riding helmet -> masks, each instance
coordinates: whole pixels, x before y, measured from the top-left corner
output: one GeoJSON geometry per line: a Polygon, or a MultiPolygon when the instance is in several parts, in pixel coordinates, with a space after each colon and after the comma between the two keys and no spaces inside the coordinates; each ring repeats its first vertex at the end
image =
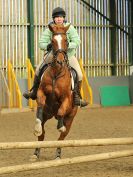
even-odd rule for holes
{"type": "Polygon", "coordinates": [[[54,9],[53,8],[52,14],[52,18],[59,17],[59,16],[63,16],[65,19],[66,13],[63,8],[59,7],[58,7],[54,9]]]}

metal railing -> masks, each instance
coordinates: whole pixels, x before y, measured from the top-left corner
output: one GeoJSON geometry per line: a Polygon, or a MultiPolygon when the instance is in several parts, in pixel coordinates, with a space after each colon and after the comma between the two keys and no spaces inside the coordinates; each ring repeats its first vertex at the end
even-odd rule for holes
{"type": "Polygon", "coordinates": [[[9,108],[10,106],[10,93],[6,79],[4,76],[4,74],[2,70],[0,68],[0,108],[9,108]]]}
{"type": "Polygon", "coordinates": [[[17,81],[12,65],[9,59],[8,61],[8,83],[10,95],[10,105],[11,109],[13,107],[22,108],[22,95],[17,81]]]}
{"type": "MultiPolygon", "coordinates": [[[[32,88],[33,84],[34,77],[35,73],[32,65],[29,58],[28,60],[27,58],[27,64],[28,78],[28,90],[30,90],[32,88]]],[[[29,106],[31,109],[36,107],[37,105],[36,106],[36,101],[34,101],[31,99],[29,99],[29,106]]]]}
{"type": "Polygon", "coordinates": [[[26,77],[25,74],[26,66],[25,68],[26,63],[26,59],[28,54],[27,37],[27,29],[29,25],[27,17],[27,0],[0,0],[0,43],[1,41],[0,50],[0,67],[4,68],[7,72],[8,59],[10,58],[11,59],[15,74],[18,78],[26,77]]]}
{"type": "Polygon", "coordinates": [[[93,93],[90,85],[85,72],[83,66],[82,59],[79,60],[80,67],[82,71],[83,76],[82,83],[81,94],[83,98],[84,99],[88,102],[89,102],[90,105],[94,104],[93,103],[93,93]]]}

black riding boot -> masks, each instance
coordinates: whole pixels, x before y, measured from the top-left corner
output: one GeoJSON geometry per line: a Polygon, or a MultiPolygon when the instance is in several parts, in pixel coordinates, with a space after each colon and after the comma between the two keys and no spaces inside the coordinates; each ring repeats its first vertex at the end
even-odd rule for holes
{"type": "Polygon", "coordinates": [[[84,99],[83,101],[80,93],[82,82],[83,81],[78,81],[78,82],[75,87],[74,92],[74,104],[81,107],[84,107],[88,105],[88,101],[87,103],[84,99]]]}
{"type": "Polygon", "coordinates": [[[36,75],[35,75],[34,79],[33,86],[29,93],[25,92],[23,95],[26,99],[30,99],[30,97],[33,101],[34,100],[37,98],[37,91],[39,87],[40,81],[40,77],[36,75]]]}

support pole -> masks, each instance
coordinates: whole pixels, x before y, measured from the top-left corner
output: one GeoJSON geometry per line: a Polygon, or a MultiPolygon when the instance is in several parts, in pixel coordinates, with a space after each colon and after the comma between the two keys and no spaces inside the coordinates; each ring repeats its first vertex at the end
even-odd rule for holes
{"type": "MultiPolygon", "coordinates": [[[[133,38],[131,38],[129,39],[130,43],[129,41],[130,48],[129,46],[130,50],[129,53],[130,57],[129,58],[131,65],[133,65],[133,38]]],[[[129,30],[133,37],[133,1],[131,1],[131,5],[129,15],[130,15],[131,13],[131,19],[129,18],[131,21],[131,26],[130,30],[129,30]]],[[[129,16],[129,17],[130,17],[130,16],[129,16]]]]}
{"type": "MultiPolygon", "coordinates": [[[[117,49],[116,45],[116,41],[117,43],[119,42],[117,41],[116,40],[116,28],[115,26],[111,28],[111,34],[110,38],[111,42],[111,62],[113,65],[111,69],[112,73],[112,75],[116,75],[116,66],[115,68],[116,60],[116,47],[117,49]]],[[[115,0],[111,0],[109,1],[110,13],[110,19],[115,25],[116,23],[116,9],[115,0]]]]}
{"type": "Polygon", "coordinates": [[[33,3],[34,5],[34,0],[28,0],[27,3],[27,8],[28,22],[29,23],[28,30],[28,58],[30,58],[33,68],[34,66],[34,7],[33,3]]]}

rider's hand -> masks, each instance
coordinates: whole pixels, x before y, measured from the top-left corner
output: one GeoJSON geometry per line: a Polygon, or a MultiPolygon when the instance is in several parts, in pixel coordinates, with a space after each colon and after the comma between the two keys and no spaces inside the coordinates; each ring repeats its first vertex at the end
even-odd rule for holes
{"type": "Polygon", "coordinates": [[[67,48],[69,48],[69,42],[67,40],[67,48]]]}
{"type": "Polygon", "coordinates": [[[52,44],[51,43],[47,45],[47,50],[49,53],[52,49],[52,44]]]}

